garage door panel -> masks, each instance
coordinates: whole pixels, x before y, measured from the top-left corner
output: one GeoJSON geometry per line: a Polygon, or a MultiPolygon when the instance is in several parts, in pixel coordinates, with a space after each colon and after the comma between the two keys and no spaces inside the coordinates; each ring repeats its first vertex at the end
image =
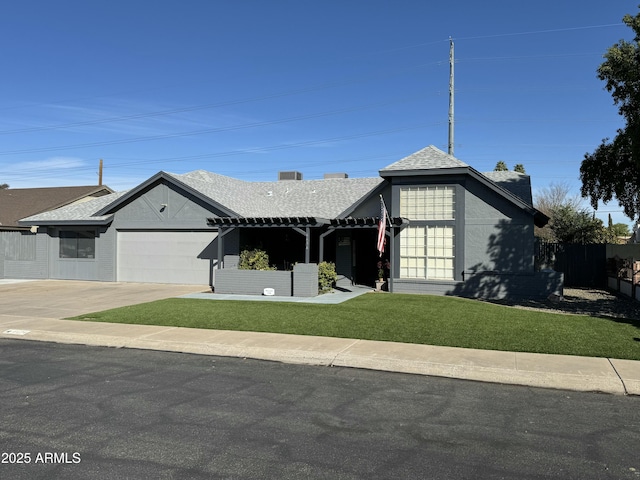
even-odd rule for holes
{"type": "Polygon", "coordinates": [[[209,231],[203,232],[164,232],[122,231],[118,234],[118,251],[117,280],[127,282],[173,283],[207,285],[210,281],[210,277],[212,254],[215,250],[212,244],[216,236],[216,232],[209,231]]]}

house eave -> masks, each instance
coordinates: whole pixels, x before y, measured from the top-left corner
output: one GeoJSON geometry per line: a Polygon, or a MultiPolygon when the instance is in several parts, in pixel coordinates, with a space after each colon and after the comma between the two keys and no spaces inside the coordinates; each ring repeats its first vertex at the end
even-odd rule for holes
{"type": "Polygon", "coordinates": [[[427,176],[437,176],[446,175],[467,174],[469,171],[470,167],[455,167],[451,168],[441,168],[419,169],[382,170],[378,170],[381,177],[386,179],[390,177],[404,177],[427,176]]]}
{"type": "Polygon", "coordinates": [[[64,226],[75,225],[88,226],[92,225],[99,226],[109,225],[113,220],[113,216],[109,214],[108,218],[95,219],[57,220],[42,220],[26,221],[20,220],[19,222],[21,227],[42,226],[64,226]]]}

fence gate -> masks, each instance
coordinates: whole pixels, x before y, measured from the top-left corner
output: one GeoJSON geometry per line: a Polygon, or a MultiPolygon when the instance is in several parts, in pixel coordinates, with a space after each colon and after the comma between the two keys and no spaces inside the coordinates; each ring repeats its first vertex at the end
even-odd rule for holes
{"type": "Polygon", "coordinates": [[[570,244],[550,243],[536,240],[536,264],[546,266],[563,273],[565,287],[607,288],[606,262],[606,244],[570,244]]]}

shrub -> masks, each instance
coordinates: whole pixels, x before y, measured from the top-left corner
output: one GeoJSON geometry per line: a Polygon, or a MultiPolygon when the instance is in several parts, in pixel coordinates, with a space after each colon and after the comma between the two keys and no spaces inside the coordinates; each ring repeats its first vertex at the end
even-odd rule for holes
{"type": "Polygon", "coordinates": [[[319,294],[323,294],[331,291],[337,279],[337,274],[335,268],[335,264],[332,262],[327,262],[325,261],[318,264],[318,290],[319,294]]]}
{"type": "Polygon", "coordinates": [[[241,251],[238,267],[239,269],[250,270],[276,270],[276,268],[270,266],[268,254],[263,250],[255,248],[257,249],[245,250],[241,251]]]}

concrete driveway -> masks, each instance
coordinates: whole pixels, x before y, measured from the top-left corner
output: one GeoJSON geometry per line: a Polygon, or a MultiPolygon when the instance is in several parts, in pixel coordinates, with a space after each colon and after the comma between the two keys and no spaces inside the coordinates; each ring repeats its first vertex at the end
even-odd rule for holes
{"type": "Polygon", "coordinates": [[[118,307],[148,302],[208,290],[208,286],[101,282],[54,280],[39,280],[13,283],[0,283],[0,316],[43,318],[65,318],[118,307]]]}

